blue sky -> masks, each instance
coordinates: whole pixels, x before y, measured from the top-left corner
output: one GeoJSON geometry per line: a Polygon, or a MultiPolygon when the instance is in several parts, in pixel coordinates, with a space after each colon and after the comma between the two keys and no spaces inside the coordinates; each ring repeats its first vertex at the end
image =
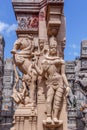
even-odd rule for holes
{"type": "MultiPolygon", "coordinates": [[[[65,0],[64,12],[66,19],[66,40],[65,56],[65,60],[74,60],[75,58],[76,57],[80,55],[80,44],[82,40],[86,40],[87,38],[87,0],[65,0]]],[[[4,37],[5,41],[5,58],[10,57],[11,57],[11,53],[10,52],[12,48],[13,44],[17,38],[16,36],[15,29],[17,28],[17,24],[15,16],[12,5],[11,0],[1,0],[0,3],[0,35],[1,33],[4,37]]]]}

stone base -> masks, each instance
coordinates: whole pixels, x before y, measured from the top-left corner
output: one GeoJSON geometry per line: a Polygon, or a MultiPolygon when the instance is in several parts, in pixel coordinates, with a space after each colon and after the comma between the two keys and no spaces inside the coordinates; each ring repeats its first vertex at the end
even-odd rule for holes
{"type": "Polygon", "coordinates": [[[43,124],[44,130],[49,130],[47,129],[51,130],[55,130],[56,128],[56,130],[62,125],[64,124],[58,123],[54,123],[52,120],[52,123],[47,123],[46,120],[43,120],[43,124]]]}
{"type": "Polygon", "coordinates": [[[22,108],[18,108],[15,112],[14,119],[15,124],[14,122],[14,127],[10,129],[13,130],[37,130],[37,112],[36,108],[32,107],[31,108],[29,107],[20,107],[22,108]]]}

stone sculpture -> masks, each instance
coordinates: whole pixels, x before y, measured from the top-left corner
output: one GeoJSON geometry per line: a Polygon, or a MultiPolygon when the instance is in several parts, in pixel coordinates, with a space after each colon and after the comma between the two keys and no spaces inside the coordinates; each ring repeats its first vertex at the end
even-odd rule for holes
{"type": "Polygon", "coordinates": [[[59,116],[62,106],[64,95],[67,96],[69,92],[70,88],[67,80],[65,74],[65,65],[64,60],[60,57],[59,56],[59,52],[57,49],[57,39],[53,36],[51,36],[49,40],[49,50],[47,47],[47,50],[44,49],[44,42],[42,41],[40,41],[39,46],[39,50],[36,52],[32,51],[34,50],[34,43],[32,46],[31,40],[26,38],[23,39],[19,38],[14,45],[13,50],[11,51],[13,55],[14,63],[15,79],[15,83],[13,89],[13,93],[12,97],[13,97],[17,104],[19,104],[19,107],[26,107],[34,106],[36,101],[35,98],[36,95],[37,97],[37,90],[35,93],[36,85],[36,80],[38,84],[38,95],[40,95],[44,92],[44,88],[46,89],[45,93],[46,97],[47,107],[46,114],[47,112],[47,119],[42,121],[46,123],[52,124],[52,122],[60,124],[63,124],[63,120],[59,120],[59,116]],[[19,77],[16,69],[16,65],[18,68],[23,74],[22,79],[21,77],[22,83],[22,87],[18,89],[20,90],[18,92],[16,89],[16,87],[19,80],[19,77]],[[16,51],[19,50],[18,52],[16,51]],[[22,43],[23,41],[23,45],[22,43]]]}
{"type": "Polygon", "coordinates": [[[44,59],[41,64],[42,64],[42,67],[40,68],[35,64],[33,64],[33,66],[39,75],[43,76],[44,74],[47,90],[47,118],[46,122],[49,123],[53,122],[52,121],[52,111],[53,113],[53,121],[56,123],[63,123],[63,122],[57,119],[57,118],[59,114],[60,108],[61,110],[61,105],[64,92],[64,91],[66,88],[66,95],[68,95],[69,91],[69,85],[65,75],[65,65],[64,60],[59,57],[58,58],[57,49],[57,42],[55,37],[53,36],[52,36],[49,41],[50,41],[49,46],[49,52],[48,56],[46,55],[44,59]],[[64,85],[65,83],[66,87],[65,89],[64,87],[64,85]]]}
{"type": "Polygon", "coordinates": [[[28,35],[24,37],[18,39],[14,44],[13,50],[10,52],[13,54],[14,64],[15,62],[16,66],[18,66],[18,67],[23,74],[25,74],[29,73],[29,66],[31,63],[31,54],[34,48],[33,41],[33,40],[32,36],[29,37],[28,35]]]}
{"type": "MultiPolygon", "coordinates": [[[[31,104],[33,105],[35,101],[34,102],[35,93],[36,83],[35,85],[36,77],[36,72],[31,68],[32,62],[32,58],[34,54],[33,52],[34,48],[33,41],[32,42],[32,37],[26,36],[23,38],[19,38],[15,43],[12,51],[11,52],[13,55],[14,65],[18,67],[18,68],[22,73],[23,74],[22,79],[22,85],[24,89],[23,92],[17,92],[15,88],[17,84],[19,79],[16,69],[16,67],[15,67],[16,83],[15,83],[13,91],[16,95],[17,96],[18,96],[20,101],[23,99],[21,99],[23,95],[25,99],[25,97],[26,97],[24,93],[29,90],[30,94],[30,96],[31,104]],[[20,51],[17,51],[18,50],[20,51]]],[[[13,97],[15,97],[14,95],[13,97]]]]}
{"type": "MultiPolygon", "coordinates": [[[[49,48],[45,48],[45,43],[46,41],[42,39],[39,40],[39,45],[38,58],[38,63],[37,63],[40,68],[41,68],[42,63],[41,65],[42,60],[44,60],[45,56],[46,55],[48,50],[47,49],[49,48]]],[[[38,95],[40,95],[44,93],[44,87],[45,85],[44,80],[45,80],[43,76],[38,75],[38,95]]]]}
{"type": "Polygon", "coordinates": [[[22,86],[20,87],[19,85],[19,92],[17,89],[17,85],[19,81],[19,77],[17,72],[15,64],[14,64],[15,78],[15,83],[13,87],[13,95],[10,97],[14,98],[14,101],[20,106],[18,107],[24,106],[28,106],[29,104],[29,106],[33,104],[31,103],[33,98],[32,96],[33,94],[32,93],[32,89],[30,89],[30,97],[29,94],[26,84],[27,86],[27,82],[29,87],[31,84],[30,85],[31,79],[32,78],[27,75],[23,75],[23,78],[21,79],[22,81],[22,86]]]}
{"type": "Polygon", "coordinates": [[[25,0],[27,1],[17,0],[18,1],[13,0],[13,5],[18,22],[19,25],[17,30],[16,31],[18,36],[18,40],[15,43],[12,51],[14,64],[15,68],[15,74],[16,78],[15,83],[13,89],[13,93],[12,97],[14,98],[18,105],[18,107],[15,112],[14,116],[15,124],[15,130],[46,130],[50,129],[57,130],[67,130],[67,121],[66,102],[66,98],[69,92],[69,85],[65,75],[65,63],[63,59],[66,38],[65,37],[65,20],[63,10],[64,1],[43,0],[37,1],[38,0],[33,1],[25,0]],[[17,68],[22,74],[21,79],[20,77],[17,73],[17,68]],[[21,81],[21,85],[18,85],[20,80],[21,81]],[[17,91],[17,86],[17,84],[19,88],[17,91]],[[20,86],[22,86],[22,90],[21,90],[20,86]]]}

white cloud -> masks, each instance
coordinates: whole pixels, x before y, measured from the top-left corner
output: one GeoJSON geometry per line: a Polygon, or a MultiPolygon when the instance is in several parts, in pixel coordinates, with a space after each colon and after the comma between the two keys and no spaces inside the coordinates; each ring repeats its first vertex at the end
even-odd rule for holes
{"type": "Polygon", "coordinates": [[[10,33],[13,31],[15,31],[17,27],[17,24],[14,24],[10,25],[6,23],[0,21],[0,33],[1,33],[5,32],[9,34],[10,33]]]}
{"type": "Polygon", "coordinates": [[[8,28],[9,26],[9,25],[5,23],[0,21],[0,32],[2,32],[8,28]]]}
{"type": "Polygon", "coordinates": [[[9,26],[6,32],[9,33],[16,30],[17,26],[16,24],[13,24],[9,26]]]}

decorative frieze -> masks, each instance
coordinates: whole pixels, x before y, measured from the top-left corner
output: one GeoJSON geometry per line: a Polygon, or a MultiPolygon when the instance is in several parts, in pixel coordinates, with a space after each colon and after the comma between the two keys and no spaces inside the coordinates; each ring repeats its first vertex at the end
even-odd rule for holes
{"type": "Polygon", "coordinates": [[[37,32],[38,31],[38,27],[39,21],[38,14],[33,14],[35,15],[31,14],[33,15],[23,14],[25,15],[19,15],[17,16],[18,26],[17,32],[22,31],[27,32],[25,31],[29,32],[27,31],[31,31],[34,32],[32,31],[37,32]]]}

